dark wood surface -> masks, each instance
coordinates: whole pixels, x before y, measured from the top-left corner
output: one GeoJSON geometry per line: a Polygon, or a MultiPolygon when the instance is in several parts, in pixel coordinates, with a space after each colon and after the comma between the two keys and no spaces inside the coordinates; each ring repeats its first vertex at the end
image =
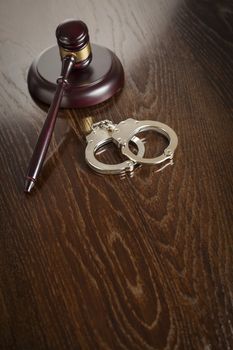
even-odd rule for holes
{"type": "MultiPolygon", "coordinates": [[[[0,2],[0,181],[0,349],[7,349],[205,349],[232,349],[233,343],[232,329],[233,243],[232,217],[233,209],[232,179],[233,127],[233,6],[231,1],[200,1],[120,0],[18,1],[9,0],[0,2]],[[46,107],[36,105],[29,95],[26,82],[27,72],[32,60],[42,50],[55,43],[55,28],[62,20],[72,17],[82,19],[88,25],[92,42],[109,47],[121,58],[126,74],[126,84],[122,93],[112,100],[97,107],[84,110],[65,110],[61,111],[47,159],[36,191],[27,197],[23,192],[24,175],[46,114],[46,107]],[[136,170],[133,177],[99,176],[89,169],[84,161],[85,138],[91,123],[107,118],[117,122],[131,116],[140,119],[152,119],[166,123],[177,132],[179,139],[174,165],[159,173],[152,167],[144,167],[136,170]]],[[[159,153],[165,142],[152,133],[146,136],[147,153],[159,153]]],[[[99,157],[106,160],[117,160],[116,152],[111,147],[99,157]]]]}

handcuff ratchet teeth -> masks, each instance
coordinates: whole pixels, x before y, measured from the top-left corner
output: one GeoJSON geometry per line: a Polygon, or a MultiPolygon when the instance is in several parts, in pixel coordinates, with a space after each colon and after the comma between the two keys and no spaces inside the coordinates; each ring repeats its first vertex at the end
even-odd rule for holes
{"type": "Polygon", "coordinates": [[[101,121],[92,125],[92,132],[86,137],[87,145],[85,153],[85,157],[88,164],[92,169],[99,173],[106,174],[119,174],[132,171],[137,164],[159,164],[173,158],[174,153],[178,143],[178,139],[176,133],[167,125],[157,121],[149,120],[144,120],[140,121],[130,118],[117,124],[115,124],[108,120],[101,121]],[[134,135],[147,130],[154,130],[159,133],[164,135],[168,140],[169,144],[160,156],[152,158],[144,158],[145,150],[144,143],[137,137],[134,135]],[[106,164],[101,162],[96,159],[95,155],[98,149],[110,142],[114,142],[121,150],[121,152],[129,159],[119,164],[106,164]],[[137,154],[135,154],[130,150],[129,145],[130,141],[136,146],[138,150],[137,154]]]}

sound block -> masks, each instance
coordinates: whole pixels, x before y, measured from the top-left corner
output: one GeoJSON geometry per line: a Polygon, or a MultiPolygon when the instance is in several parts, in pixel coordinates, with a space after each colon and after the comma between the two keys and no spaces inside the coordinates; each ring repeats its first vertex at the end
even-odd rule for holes
{"type": "MultiPolygon", "coordinates": [[[[73,69],[68,79],[69,85],[65,90],[61,103],[61,108],[76,108],[92,106],[105,101],[121,90],[124,84],[124,72],[120,61],[116,55],[110,50],[99,45],[91,44],[92,52],[92,60],[90,64],[87,68],[80,70],[73,69]]],[[[31,95],[34,99],[50,105],[53,99],[57,85],[56,82],[61,72],[61,60],[58,46],[53,46],[42,52],[33,62],[29,70],[27,79],[29,91],[31,95]]]]}

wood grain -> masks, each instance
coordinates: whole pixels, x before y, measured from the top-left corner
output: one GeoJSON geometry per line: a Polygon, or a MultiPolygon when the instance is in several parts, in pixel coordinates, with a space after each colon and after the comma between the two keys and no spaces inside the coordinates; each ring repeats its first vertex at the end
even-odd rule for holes
{"type": "MultiPolygon", "coordinates": [[[[233,162],[232,122],[233,104],[233,7],[231,1],[157,0],[101,0],[39,1],[10,1],[0,3],[0,180],[0,349],[7,349],[190,349],[233,349],[232,273],[233,257],[232,221],[233,204],[232,182],[233,162]],[[46,115],[46,108],[35,104],[29,96],[26,83],[27,71],[33,59],[43,49],[55,43],[54,29],[63,19],[77,17],[87,23],[92,41],[114,50],[123,63],[126,75],[126,84],[122,93],[107,103],[89,109],[61,111],[47,159],[36,192],[26,197],[23,192],[24,175],[40,130],[46,115]],[[152,167],[143,167],[136,170],[132,177],[100,176],[88,169],[84,159],[85,137],[92,123],[107,118],[118,122],[130,116],[140,119],[152,119],[166,123],[178,133],[179,141],[174,164],[161,172],[152,167]]],[[[164,144],[164,139],[145,134],[148,153],[159,153],[164,144]]],[[[120,157],[112,147],[100,155],[102,160],[114,162],[120,157]]]]}

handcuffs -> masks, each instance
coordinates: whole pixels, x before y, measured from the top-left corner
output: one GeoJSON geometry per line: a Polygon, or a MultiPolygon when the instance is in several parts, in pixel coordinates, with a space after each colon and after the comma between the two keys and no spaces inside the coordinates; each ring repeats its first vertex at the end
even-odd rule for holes
{"type": "Polygon", "coordinates": [[[174,152],[178,144],[178,138],[174,130],[165,124],[157,121],[145,120],[140,121],[130,118],[128,120],[122,121],[118,124],[114,124],[111,120],[104,120],[92,125],[92,130],[90,134],[88,134],[86,138],[87,142],[85,153],[85,158],[88,165],[97,172],[103,174],[120,174],[133,171],[135,167],[140,164],[159,164],[173,158],[174,152]],[[144,158],[145,150],[144,143],[139,138],[135,136],[138,133],[147,130],[154,130],[163,135],[168,139],[169,143],[161,155],[153,158],[144,158]],[[106,164],[101,162],[96,159],[95,155],[98,149],[110,142],[113,142],[120,148],[122,153],[129,159],[119,164],[106,164]],[[130,141],[134,144],[138,151],[136,155],[130,150],[129,145],[130,141]]]}

